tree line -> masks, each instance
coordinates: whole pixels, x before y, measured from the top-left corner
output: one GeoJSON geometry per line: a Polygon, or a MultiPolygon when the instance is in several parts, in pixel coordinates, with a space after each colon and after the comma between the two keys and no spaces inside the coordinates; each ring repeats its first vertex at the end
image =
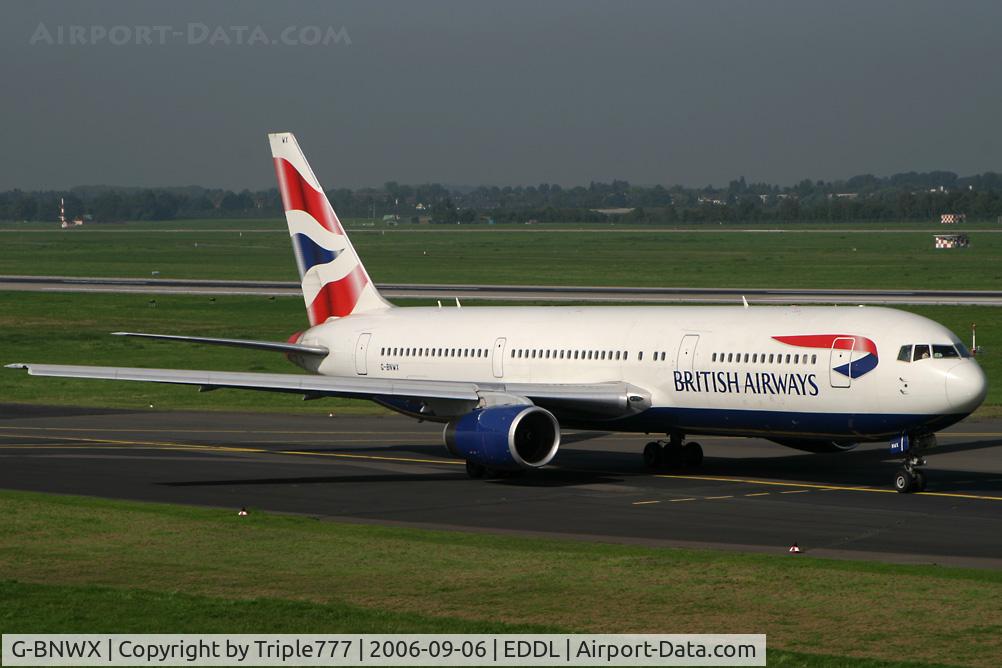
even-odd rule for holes
{"type": "MultiPolygon", "coordinates": [[[[1002,175],[992,172],[963,177],[949,171],[909,172],[880,178],[869,174],[831,182],[804,180],[787,187],[735,179],[726,187],[642,186],[619,180],[566,188],[557,185],[450,187],[439,184],[409,185],[389,181],[380,188],[326,190],[341,218],[395,217],[402,222],[464,223],[485,222],[596,222],[614,219],[655,223],[696,222],[752,222],[933,220],[943,213],[963,213],[971,220],[997,220],[1002,214],[1002,175]]],[[[217,218],[270,218],[280,216],[283,209],[278,189],[236,191],[196,187],[168,188],[84,187],[61,191],[0,191],[0,220],[27,221],[56,221],[62,198],[67,218],[85,217],[100,222],[217,218]]]]}

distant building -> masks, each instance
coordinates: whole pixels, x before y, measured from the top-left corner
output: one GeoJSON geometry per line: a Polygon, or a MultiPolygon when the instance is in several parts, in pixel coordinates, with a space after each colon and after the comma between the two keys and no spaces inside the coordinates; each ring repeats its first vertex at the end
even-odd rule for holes
{"type": "Polygon", "coordinates": [[[77,226],[81,226],[85,223],[83,217],[78,217],[72,221],[68,221],[65,216],[64,198],[60,198],[60,212],[59,219],[61,224],[61,228],[65,229],[77,226]]]}
{"type": "Polygon", "coordinates": [[[635,208],[628,208],[623,207],[619,208],[608,208],[590,209],[590,211],[606,215],[612,216],[625,215],[633,211],[635,208]]]}
{"type": "Polygon", "coordinates": [[[958,213],[948,213],[941,215],[941,224],[953,224],[962,223],[966,221],[966,214],[958,213]]]}
{"type": "Polygon", "coordinates": [[[968,236],[963,234],[942,234],[940,235],[935,235],[935,249],[969,248],[970,244],[968,236]]]}

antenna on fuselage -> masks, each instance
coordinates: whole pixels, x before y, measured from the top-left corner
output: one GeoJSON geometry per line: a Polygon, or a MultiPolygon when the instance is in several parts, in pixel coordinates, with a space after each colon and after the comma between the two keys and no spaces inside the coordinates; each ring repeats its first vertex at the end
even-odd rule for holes
{"type": "Polygon", "coordinates": [[[437,301],[438,307],[440,310],[442,307],[441,299],[437,301]]]}
{"type": "Polygon", "coordinates": [[[462,308],[460,302],[460,301],[457,296],[455,299],[457,308],[462,308]]]}
{"type": "Polygon", "coordinates": [[[749,309],[749,305],[744,295],[742,295],[742,299],[743,307],[747,309],[748,307],[749,309]]]}

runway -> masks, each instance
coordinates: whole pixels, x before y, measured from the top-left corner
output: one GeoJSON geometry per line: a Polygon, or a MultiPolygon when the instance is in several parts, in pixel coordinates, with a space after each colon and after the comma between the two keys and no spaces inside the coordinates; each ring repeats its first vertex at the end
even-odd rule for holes
{"type": "MultiPolygon", "coordinates": [[[[376,286],[387,298],[411,298],[448,300],[447,304],[456,299],[464,300],[554,302],[705,303],[740,304],[743,296],[754,304],[972,305],[1002,306],[1002,291],[952,290],[899,290],[716,288],[577,286],[449,285],[445,284],[382,284],[376,286]]],[[[295,282],[166,279],[156,278],[102,278],[51,276],[0,276],[0,290],[9,291],[218,295],[301,296],[301,286],[295,282]]]]}
{"type": "Polygon", "coordinates": [[[567,431],[554,465],[521,476],[494,480],[469,480],[461,461],[448,458],[440,440],[440,426],[397,417],[303,416],[185,412],[124,411],[0,405],[0,488],[211,506],[232,514],[242,507],[345,520],[664,546],[708,547],[783,554],[795,540],[811,556],[1002,568],[1002,420],[961,423],[940,435],[941,446],[930,454],[926,494],[898,495],[889,486],[897,463],[883,444],[869,445],[849,453],[813,456],[755,439],[703,438],[706,461],[700,469],[651,474],[642,467],[640,453],[647,436],[567,431]]]}

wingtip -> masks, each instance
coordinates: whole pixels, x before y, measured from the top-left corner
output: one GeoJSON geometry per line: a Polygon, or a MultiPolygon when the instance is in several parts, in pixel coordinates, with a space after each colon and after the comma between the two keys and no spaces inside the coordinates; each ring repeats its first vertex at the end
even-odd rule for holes
{"type": "Polygon", "coordinates": [[[29,369],[29,365],[26,363],[13,363],[5,365],[5,368],[14,369],[29,369]]]}

